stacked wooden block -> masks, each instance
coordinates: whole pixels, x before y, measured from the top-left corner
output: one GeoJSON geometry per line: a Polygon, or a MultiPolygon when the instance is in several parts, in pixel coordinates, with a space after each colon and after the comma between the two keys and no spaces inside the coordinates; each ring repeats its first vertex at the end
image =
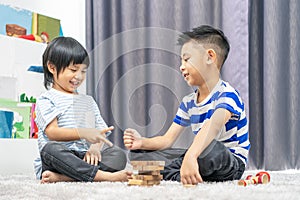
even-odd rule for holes
{"type": "Polygon", "coordinates": [[[133,166],[133,172],[132,179],[129,179],[128,184],[128,185],[132,186],[133,185],[144,186],[148,186],[159,185],[161,180],[162,180],[162,176],[159,172],[164,169],[165,163],[164,161],[131,161],[131,165],[133,166]]]}

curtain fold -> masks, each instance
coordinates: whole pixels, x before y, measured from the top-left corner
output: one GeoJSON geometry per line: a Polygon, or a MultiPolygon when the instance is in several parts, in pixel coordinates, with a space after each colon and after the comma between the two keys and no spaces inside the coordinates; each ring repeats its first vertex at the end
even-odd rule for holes
{"type": "Polygon", "coordinates": [[[261,1],[252,1],[250,7],[250,43],[249,76],[250,126],[253,164],[257,167],[272,170],[294,169],[300,167],[300,162],[299,158],[300,146],[299,147],[300,137],[298,131],[300,127],[299,123],[300,117],[298,114],[300,109],[299,102],[299,95],[300,90],[298,86],[300,80],[299,59],[298,55],[300,26],[298,21],[299,15],[300,2],[295,0],[286,1],[284,0],[273,1],[269,0],[261,1]]]}
{"type": "Polygon", "coordinates": [[[249,128],[251,147],[251,157],[249,163],[252,167],[256,167],[260,169],[264,168],[264,153],[263,149],[264,143],[264,134],[263,136],[264,128],[264,106],[263,102],[264,98],[263,87],[263,71],[264,61],[263,50],[264,45],[263,40],[263,30],[262,28],[264,24],[263,17],[264,12],[263,9],[263,1],[253,1],[249,6],[250,11],[249,24],[249,86],[249,117],[250,115],[249,124],[249,128]]]}
{"type": "MultiPolygon", "coordinates": [[[[124,129],[129,127],[137,129],[144,136],[150,137],[165,133],[172,122],[182,98],[196,89],[188,86],[182,77],[179,69],[180,63],[180,48],[176,45],[178,36],[183,31],[188,31],[195,27],[205,24],[211,25],[223,30],[230,40],[231,51],[222,71],[222,78],[231,83],[241,94],[248,110],[248,0],[242,0],[163,0],[125,0],[86,0],[87,48],[90,54],[92,63],[87,75],[87,93],[93,96],[97,102],[104,119],[110,125],[115,125],[115,130],[109,137],[117,145],[124,148],[122,139],[124,129]]],[[[173,147],[189,147],[194,136],[188,127],[173,147]]]]}
{"type": "MultiPolygon", "coordinates": [[[[222,78],[230,82],[240,93],[245,103],[248,115],[251,146],[249,168],[254,169],[279,170],[299,168],[300,134],[298,134],[300,117],[299,94],[300,71],[299,67],[300,59],[298,54],[300,33],[300,1],[294,0],[255,0],[251,1],[237,0],[189,0],[185,1],[177,0],[168,0],[164,1],[156,0],[132,0],[128,1],[114,0],[109,1],[101,0],[86,0],[86,8],[87,48],[90,54],[92,63],[87,75],[87,93],[93,96],[97,102],[105,121],[116,128],[110,138],[115,144],[124,148],[122,140],[123,130],[128,127],[135,128],[144,136],[150,137],[164,133],[172,122],[182,97],[196,89],[186,85],[179,71],[180,61],[180,48],[175,44],[179,33],[203,24],[208,24],[222,29],[229,38],[231,46],[231,51],[222,71],[222,78]]],[[[174,147],[188,147],[193,139],[192,132],[188,128],[178,140],[174,147]]]]}

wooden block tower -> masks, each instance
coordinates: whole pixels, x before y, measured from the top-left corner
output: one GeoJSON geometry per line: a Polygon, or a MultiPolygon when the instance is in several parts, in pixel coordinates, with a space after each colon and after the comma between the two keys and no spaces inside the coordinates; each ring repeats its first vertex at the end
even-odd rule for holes
{"type": "Polygon", "coordinates": [[[160,173],[160,170],[163,170],[165,165],[165,161],[131,161],[131,165],[133,166],[133,172],[132,179],[129,179],[128,184],[130,186],[134,185],[143,186],[148,186],[159,185],[163,177],[160,173]]]}

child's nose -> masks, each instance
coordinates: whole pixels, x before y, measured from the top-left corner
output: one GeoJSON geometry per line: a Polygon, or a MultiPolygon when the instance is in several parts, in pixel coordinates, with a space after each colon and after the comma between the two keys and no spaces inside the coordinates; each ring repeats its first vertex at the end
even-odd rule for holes
{"type": "Polygon", "coordinates": [[[81,79],[82,77],[82,73],[81,72],[77,72],[75,75],[76,80],[77,79],[81,79]]]}
{"type": "Polygon", "coordinates": [[[184,64],[181,64],[180,69],[181,73],[185,68],[184,64]]]}

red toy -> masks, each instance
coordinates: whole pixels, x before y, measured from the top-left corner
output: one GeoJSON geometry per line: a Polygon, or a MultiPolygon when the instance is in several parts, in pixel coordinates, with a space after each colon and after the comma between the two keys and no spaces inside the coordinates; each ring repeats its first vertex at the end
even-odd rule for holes
{"type": "Polygon", "coordinates": [[[240,180],[238,181],[238,185],[242,186],[246,186],[252,184],[266,184],[270,182],[270,175],[269,173],[265,171],[260,171],[262,172],[258,172],[255,176],[249,175],[244,180],[240,180]]]}
{"type": "Polygon", "coordinates": [[[21,35],[17,36],[17,37],[28,40],[40,42],[44,43],[48,43],[49,41],[49,37],[48,33],[44,32],[43,33],[42,31],[41,36],[32,34],[26,35],[21,35]]]}

